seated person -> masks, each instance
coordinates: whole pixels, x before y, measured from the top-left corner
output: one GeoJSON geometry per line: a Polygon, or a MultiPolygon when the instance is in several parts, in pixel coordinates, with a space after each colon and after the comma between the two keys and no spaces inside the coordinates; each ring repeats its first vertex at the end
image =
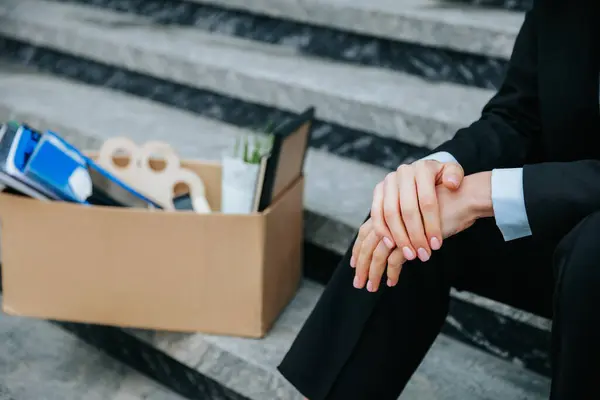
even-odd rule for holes
{"type": "Polygon", "coordinates": [[[552,400],[600,399],[600,313],[596,308],[600,303],[600,123],[599,100],[600,41],[600,1],[542,1],[538,1],[527,15],[518,36],[503,84],[483,110],[481,118],[433,151],[433,155],[392,172],[375,188],[371,212],[325,290],[323,295],[280,366],[281,373],[310,400],[396,400],[439,333],[448,312],[450,289],[467,290],[552,319],[552,400]]]}

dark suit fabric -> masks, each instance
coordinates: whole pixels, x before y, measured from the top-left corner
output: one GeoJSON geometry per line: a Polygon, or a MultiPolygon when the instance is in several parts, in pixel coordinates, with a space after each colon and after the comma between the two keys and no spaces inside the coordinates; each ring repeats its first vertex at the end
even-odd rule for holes
{"type": "Polygon", "coordinates": [[[600,1],[537,1],[527,16],[516,42],[504,83],[498,92],[485,107],[480,119],[435,150],[453,153],[468,174],[497,168],[522,167],[526,209],[533,235],[510,242],[504,241],[493,219],[480,220],[471,228],[447,240],[428,262],[413,261],[404,265],[398,285],[392,288],[383,287],[376,293],[353,289],[354,270],[349,266],[349,250],[279,368],[286,378],[311,400],[396,400],[438,334],[447,314],[451,288],[470,291],[553,319],[553,367],[552,400],[600,399],[600,387],[595,383],[600,375],[600,316],[596,309],[600,301],[600,122],[598,99],[600,56],[600,1]]]}

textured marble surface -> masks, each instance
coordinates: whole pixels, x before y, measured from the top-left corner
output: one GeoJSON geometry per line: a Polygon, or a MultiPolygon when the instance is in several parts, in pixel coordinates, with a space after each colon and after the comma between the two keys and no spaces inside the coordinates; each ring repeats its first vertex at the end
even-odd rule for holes
{"type": "MultiPolygon", "coordinates": [[[[238,128],[146,100],[101,88],[87,86],[36,73],[19,67],[3,67],[1,71],[0,84],[11,97],[0,97],[0,118],[13,118],[27,121],[36,127],[54,129],[72,139],[75,144],[84,148],[94,148],[103,139],[124,133],[139,143],[152,139],[169,141],[183,156],[217,160],[225,149],[231,146],[233,138],[245,131],[238,128]]],[[[317,150],[310,150],[306,163],[305,236],[308,243],[305,258],[311,262],[307,272],[314,278],[324,282],[353,237],[368,210],[373,187],[385,174],[386,170],[339,157],[317,150]],[[329,250],[329,254],[311,245],[329,250]],[[311,264],[319,264],[318,272],[311,264]]],[[[547,321],[537,317],[473,295],[455,293],[456,299],[464,301],[454,308],[448,327],[449,333],[507,359],[516,360],[541,372],[548,371],[547,336],[547,321]],[[519,321],[526,324],[522,330],[519,321]],[[468,307],[477,303],[477,308],[468,307]]]]}
{"type": "Polygon", "coordinates": [[[303,56],[289,49],[230,37],[204,33],[197,30],[153,25],[138,17],[68,4],[29,0],[6,0],[3,6],[7,12],[1,17],[0,32],[6,35],[77,55],[191,86],[206,89],[232,97],[284,110],[298,112],[311,105],[316,107],[317,115],[323,120],[418,145],[432,147],[451,137],[455,131],[479,117],[481,107],[492,95],[492,91],[445,83],[429,83],[420,78],[390,71],[332,63],[303,56]]]}
{"type": "Polygon", "coordinates": [[[247,397],[231,389],[211,378],[181,363],[172,357],[120,328],[95,325],[61,322],[56,324],[72,333],[87,343],[105,352],[115,359],[134,368],[145,375],[160,383],[189,400],[249,400],[247,397]]]}
{"type": "MultiPolygon", "coordinates": [[[[61,0],[66,2],[90,4],[105,8],[146,16],[156,23],[166,25],[192,26],[197,29],[289,47],[310,55],[347,63],[385,68],[419,76],[432,81],[445,81],[485,88],[496,88],[501,81],[510,45],[514,38],[514,27],[523,16],[515,13],[480,11],[468,7],[463,14],[455,5],[432,1],[422,7],[421,15],[412,15],[410,10],[415,8],[413,3],[408,14],[399,18],[393,15],[405,13],[404,5],[392,6],[392,16],[388,13],[367,12],[348,7],[346,3],[337,1],[324,1],[265,0],[248,2],[241,0],[212,0],[201,4],[188,1],[172,0],[61,0]],[[368,27],[381,30],[379,23],[383,18],[383,29],[391,35],[405,39],[401,41],[390,39],[385,36],[373,36],[351,32],[356,25],[360,30],[363,21],[369,21],[368,27]],[[501,17],[484,28],[479,25],[471,26],[472,22],[467,17],[472,13],[501,17]],[[458,14],[460,20],[457,24],[441,21],[435,15],[440,14],[458,14]],[[314,19],[330,23],[340,29],[298,21],[314,19]],[[214,4],[227,4],[238,5],[237,9],[221,7],[214,4]],[[446,44],[451,47],[427,46],[418,43],[432,43],[441,45],[446,44]],[[481,54],[455,50],[464,49],[480,50],[481,54]],[[345,12],[347,18],[340,18],[338,4],[345,12]],[[293,22],[286,13],[293,11],[297,20],[293,22]],[[501,58],[484,54],[505,54],[501,58]],[[243,10],[259,10],[259,14],[243,10]],[[434,18],[424,17],[432,13],[434,18]]],[[[351,0],[363,7],[369,7],[373,2],[351,0]]],[[[459,9],[465,10],[464,4],[459,9]]]]}
{"type": "Polygon", "coordinates": [[[112,359],[49,322],[7,316],[0,313],[0,400],[132,400],[136,399],[159,400],[183,400],[184,398],[171,392],[126,366],[112,359]]]}
{"type": "MultiPolygon", "coordinates": [[[[110,67],[97,63],[84,61],[10,40],[0,38],[0,57],[23,65],[34,66],[42,71],[89,84],[132,94],[197,114],[242,127],[259,130],[265,126],[267,121],[278,123],[283,122],[293,114],[219,95],[215,93],[192,88],[110,67]]],[[[309,147],[326,151],[333,154],[392,169],[406,160],[419,158],[428,152],[425,148],[417,147],[391,139],[348,128],[338,124],[332,124],[317,120],[309,147]]]]}
{"type": "MultiPolygon", "coordinates": [[[[302,400],[302,396],[275,370],[276,361],[268,366],[257,364],[255,360],[240,357],[241,349],[221,347],[207,339],[208,335],[200,334],[183,334],[153,331],[139,331],[131,330],[129,333],[159,350],[198,373],[207,376],[253,400],[270,400],[274,399],[297,400],[302,400]]],[[[255,342],[259,348],[265,340],[239,339],[246,342],[255,342]]],[[[179,374],[174,369],[173,374],[179,374]]],[[[267,346],[264,351],[269,351],[267,346]]]]}
{"type": "Polygon", "coordinates": [[[161,7],[147,2],[142,3],[135,1],[94,0],[93,4],[122,9],[135,10],[136,5],[141,12],[153,11],[153,16],[164,23],[183,21],[205,28],[209,9],[213,9],[213,15],[222,10],[238,10],[232,14],[226,29],[230,33],[233,26],[239,35],[243,30],[240,25],[247,25],[251,14],[269,17],[261,19],[259,26],[266,28],[273,28],[274,19],[303,23],[317,33],[332,31],[357,33],[368,38],[381,38],[431,47],[454,49],[458,51],[507,59],[510,55],[518,30],[523,20],[522,13],[497,9],[483,8],[462,3],[447,3],[425,0],[372,0],[367,2],[359,0],[264,0],[248,2],[243,0],[198,0],[199,6],[179,1],[166,3],[161,2],[161,7]],[[318,26],[330,29],[313,30],[318,26]],[[208,2],[212,7],[205,7],[208,2]]]}
{"type": "MultiPolygon", "coordinates": [[[[284,392],[288,386],[274,369],[286,352],[295,336],[315,304],[322,290],[320,285],[305,281],[296,297],[281,316],[272,330],[264,339],[258,340],[200,334],[184,335],[155,332],[132,332],[137,336],[166,352],[180,361],[233,387],[239,386],[252,399],[301,399],[295,391],[284,392]],[[279,388],[275,392],[264,387],[279,388]]],[[[544,399],[548,392],[548,380],[535,374],[523,371],[519,366],[508,363],[464,345],[444,336],[440,336],[400,399],[431,400],[522,399],[544,399]]]]}
{"type": "Polygon", "coordinates": [[[516,11],[527,11],[531,9],[533,5],[533,0],[441,0],[442,3],[464,3],[469,4],[480,7],[484,7],[497,8],[516,11]]]}
{"type": "Polygon", "coordinates": [[[355,32],[367,35],[428,46],[454,49],[458,51],[508,59],[523,18],[521,13],[487,9],[460,4],[443,3],[427,0],[373,0],[369,1],[355,0],[265,0],[249,2],[242,0],[199,0],[199,2],[282,18],[355,32]]]}

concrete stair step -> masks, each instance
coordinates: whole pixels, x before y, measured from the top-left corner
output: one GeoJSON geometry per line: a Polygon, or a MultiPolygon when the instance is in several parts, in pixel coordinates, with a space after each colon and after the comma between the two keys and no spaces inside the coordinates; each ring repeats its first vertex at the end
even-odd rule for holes
{"type": "Polygon", "coordinates": [[[477,118],[481,108],[491,95],[492,91],[445,83],[432,83],[410,75],[385,70],[334,63],[301,55],[291,49],[177,27],[156,25],[141,17],[105,11],[83,6],[37,0],[6,0],[0,7],[0,35],[46,47],[66,53],[102,62],[190,86],[209,90],[236,98],[289,111],[297,112],[313,104],[320,119],[373,133],[382,137],[401,140],[415,145],[432,147],[449,138],[456,130],[477,118]]]}
{"type": "MultiPolygon", "coordinates": [[[[26,121],[36,127],[56,130],[82,148],[96,148],[105,138],[124,134],[141,143],[147,140],[164,140],[170,142],[183,156],[216,160],[225,150],[231,147],[235,137],[248,132],[232,126],[197,116],[193,114],[120,93],[67,81],[19,67],[3,65],[0,69],[0,84],[11,97],[0,97],[0,119],[12,118],[26,121]]],[[[315,150],[309,150],[306,166],[305,235],[307,241],[338,256],[349,244],[369,205],[372,186],[385,175],[385,170],[315,150]]],[[[547,322],[536,317],[473,295],[454,293],[455,300],[446,330],[457,337],[510,360],[516,359],[527,366],[531,354],[543,353],[545,348],[539,333],[547,322]],[[488,337],[488,331],[497,336],[508,337],[521,343],[529,352],[522,361],[521,356],[498,346],[495,337],[488,337]],[[472,321],[481,318],[491,321],[483,328],[472,321]],[[511,333],[511,326],[516,324],[518,329],[511,333]],[[528,336],[533,331],[533,340],[528,336]]],[[[257,393],[272,387],[271,377],[263,381],[255,381],[257,393]]],[[[544,364],[547,359],[538,355],[533,361],[544,364]]],[[[335,262],[323,268],[331,271],[335,262]]],[[[189,335],[183,335],[184,340],[191,340],[189,335]]]]}
{"type": "Polygon", "coordinates": [[[418,76],[430,81],[442,81],[483,88],[497,88],[502,81],[514,36],[504,19],[518,27],[517,21],[523,14],[500,12],[467,5],[463,2],[436,2],[404,4],[389,14],[385,5],[381,8],[376,2],[372,13],[370,4],[363,3],[356,9],[347,3],[310,1],[295,5],[286,0],[269,0],[266,7],[260,2],[245,3],[238,0],[200,2],[177,0],[64,0],[57,0],[66,3],[82,4],[147,17],[157,24],[192,27],[199,30],[292,48],[302,53],[328,60],[356,65],[376,67],[418,76]],[[464,14],[468,16],[474,12],[496,29],[478,32],[483,24],[473,26],[468,18],[454,18],[464,14]],[[373,36],[363,21],[378,19],[373,29],[390,33],[388,35],[373,36]],[[351,23],[338,23],[338,15],[351,19],[351,23]],[[331,16],[331,25],[326,25],[327,16],[331,16]],[[314,23],[309,17],[324,23],[314,23]],[[379,28],[392,25],[391,29],[379,28]],[[407,6],[408,14],[402,12],[407,6]],[[446,22],[451,19],[456,25],[446,22]]]}
{"type": "Polygon", "coordinates": [[[136,399],[159,400],[183,400],[183,398],[97,350],[81,341],[55,324],[44,321],[8,316],[0,313],[0,399],[5,400],[132,400],[136,399]]]}
{"type": "Polygon", "coordinates": [[[444,3],[463,3],[473,5],[479,7],[484,7],[488,8],[497,9],[517,11],[525,12],[531,9],[533,4],[533,0],[440,0],[444,3]]]}
{"type": "MultiPolygon", "coordinates": [[[[184,335],[161,332],[139,331],[132,333],[174,357],[182,363],[190,365],[237,390],[246,394],[252,399],[262,399],[265,388],[258,385],[264,381],[264,385],[271,388],[278,387],[281,378],[274,369],[284,355],[301,326],[316,303],[323,289],[321,285],[306,280],[301,287],[296,297],[282,315],[269,335],[261,340],[257,340],[200,334],[184,335]],[[253,393],[242,392],[251,388],[253,393]],[[227,370],[222,366],[235,367],[227,370]],[[199,353],[204,354],[198,362],[199,353]]],[[[520,366],[504,361],[466,345],[444,335],[440,335],[400,399],[417,400],[535,399],[545,399],[548,393],[548,379],[524,370],[520,366]]],[[[277,398],[301,399],[282,391],[286,384],[281,382],[277,398]]]]}
{"type": "Polygon", "coordinates": [[[370,36],[451,49],[501,58],[509,58],[516,35],[523,21],[523,12],[498,9],[487,9],[459,2],[448,2],[424,0],[373,0],[369,1],[353,0],[257,0],[249,2],[242,0],[191,0],[197,2],[264,15],[353,32],[370,36]]]}

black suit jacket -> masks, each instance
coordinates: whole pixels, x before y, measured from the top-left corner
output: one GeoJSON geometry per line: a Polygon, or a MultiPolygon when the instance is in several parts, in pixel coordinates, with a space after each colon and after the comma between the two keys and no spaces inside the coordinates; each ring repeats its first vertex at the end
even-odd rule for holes
{"type": "Polygon", "coordinates": [[[600,0],[540,0],[535,3],[532,10],[526,14],[525,21],[517,38],[504,82],[498,92],[484,108],[480,119],[468,127],[457,132],[454,138],[438,147],[435,151],[448,151],[460,162],[467,174],[499,168],[523,167],[523,181],[526,210],[533,235],[559,237],[564,235],[586,216],[600,209],[600,122],[599,99],[600,45],[600,0]]]}

